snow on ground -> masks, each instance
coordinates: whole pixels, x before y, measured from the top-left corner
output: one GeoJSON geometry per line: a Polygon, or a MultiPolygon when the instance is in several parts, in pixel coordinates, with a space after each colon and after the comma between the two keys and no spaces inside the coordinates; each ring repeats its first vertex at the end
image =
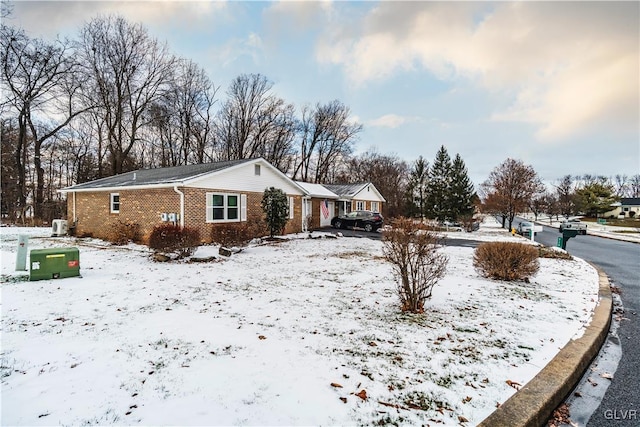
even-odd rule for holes
{"type": "MultiPolygon", "coordinates": [[[[597,299],[597,273],[585,261],[541,259],[541,271],[528,283],[505,283],[480,278],[472,266],[472,248],[444,247],[450,259],[447,275],[436,287],[423,316],[400,313],[391,268],[383,261],[381,241],[349,238],[293,239],[279,243],[252,246],[231,257],[206,263],[155,263],[144,246],[110,247],[98,241],[47,237],[48,229],[1,228],[2,291],[1,418],[3,425],[304,425],[397,423],[404,424],[477,424],[516,391],[506,381],[525,384],[589,321],[597,299]],[[24,282],[14,271],[17,234],[30,234],[30,248],[78,245],[82,278],[24,282]]],[[[471,239],[516,238],[485,223],[479,232],[467,234],[471,239]]],[[[215,247],[202,247],[197,255],[212,255],[215,247]]]]}

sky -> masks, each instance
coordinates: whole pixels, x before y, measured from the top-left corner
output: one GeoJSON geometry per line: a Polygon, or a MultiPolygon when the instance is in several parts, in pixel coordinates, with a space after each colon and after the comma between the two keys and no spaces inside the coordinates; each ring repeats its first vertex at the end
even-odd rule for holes
{"type": "Polygon", "coordinates": [[[299,108],[338,99],[350,107],[353,119],[364,125],[356,145],[356,154],[370,150],[396,155],[410,163],[421,156],[431,162],[442,144],[452,157],[460,153],[475,184],[485,181],[491,171],[509,157],[531,165],[545,182],[552,183],[565,175],[632,175],[640,173],[640,2],[441,2],[421,1],[401,2],[297,1],[265,2],[149,1],[145,2],[85,1],[15,1],[10,22],[25,29],[30,35],[46,38],[75,37],[84,24],[99,14],[119,14],[131,21],[144,23],[153,37],[166,42],[175,54],[195,61],[204,68],[217,87],[220,105],[232,80],[240,74],[260,73],[274,83],[272,92],[299,108]]]}

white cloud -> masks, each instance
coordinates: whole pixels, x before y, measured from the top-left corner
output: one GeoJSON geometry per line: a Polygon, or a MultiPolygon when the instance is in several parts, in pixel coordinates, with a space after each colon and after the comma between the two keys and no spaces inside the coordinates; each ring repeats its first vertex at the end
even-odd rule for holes
{"type": "Polygon", "coordinates": [[[254,33],[250,33],[244,38],[233,38],[228,40],[224,45],[212,47],[209,51],[210,57],[217,62],[221,63],[226,67],[230,66],[243,57],[249,57],[254,64],[260,64],[262,57],[262,48],[263,44],[260,36],[254,33]]]}
{"type": "Polygon", "coordinates": [[[52,38],[66,31],[75,34],[84,23],[99,15],[118,14],[134,22],[143,22],[147,25],[156,24],[192,29],[196,26],[212,25],[211,17],[224,15],[228,4],[222,1],[162,0],[149,1],[19,1],[14,3],[14,12],[7,22],[14,22],[33,35],[48,38],[52,38]]]}
{"type": "Polygon", "coordinates": [[[513,101],[508,110],[495,112],[493,119],[535,123],[539,130],[537,135],[543,139],[557,139],[588,130],[590,126],[604,124],[622,131],[637,130],[639,111],[639,78],[638,3],[546,2],[482,3],[409,2],[404,3],[384,2],[372,9],[362,22],[351,22],[349,28],[331,26],[317,45],[316,57],[319,62],[341,65],[352,84],[361,86],[372,81],[379,81],[401,71],[423,69],[444,80],[468,79],[497,95],[511,97],[513,101]]]}
{"type": "Polygon", "coordinates": [[[324,16],[331,12],[332,2],[327,0],[319,1],[277,1],[272,3],[265,9],[264,14],[265,21],[269,30],[278,33],[290,32],[299,34],[306,32],[311,28],[315,29],[320,27],[324,16]]]}
{"type": "Polygon", "coordinates": [[[375,127],[396,128],[403,125],[407,123],[413,122],[420,121],[420,117],[415,117],[401,116],[394,114],[387,114],[367,122],[367,126],[375,127]]]}

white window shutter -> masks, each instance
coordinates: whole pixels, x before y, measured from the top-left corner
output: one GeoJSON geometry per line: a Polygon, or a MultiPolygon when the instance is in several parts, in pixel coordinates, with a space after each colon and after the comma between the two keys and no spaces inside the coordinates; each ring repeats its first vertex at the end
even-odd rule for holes
{"type": "Polygon", "coordinates": [[[293,219],[294,217],[294,197],[289,196],[289,219],[293,219]]]}
{"type": "Polygon", "coordinates": [[[240,199],[240,220],[243,221],[247,221],[247,195],[245,194],[241,194],[240,199]]]}

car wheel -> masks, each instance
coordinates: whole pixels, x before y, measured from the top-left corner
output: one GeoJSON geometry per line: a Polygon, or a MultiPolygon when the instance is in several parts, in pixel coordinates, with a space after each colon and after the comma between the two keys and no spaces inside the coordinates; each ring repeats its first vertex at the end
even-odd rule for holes
{"type": "Polygon", "coordinates": [[[373,230],[373,228],[372,224],[367,223],[364,227],[365,231],[370,232],[374,231],[373,230]]]}
{"type": "Polygon", "coordinates": [[[340,220],[337,220],[334,224],[334,228],[340,229],[341,227],[342,229],[342,224],[340,220]]]}

